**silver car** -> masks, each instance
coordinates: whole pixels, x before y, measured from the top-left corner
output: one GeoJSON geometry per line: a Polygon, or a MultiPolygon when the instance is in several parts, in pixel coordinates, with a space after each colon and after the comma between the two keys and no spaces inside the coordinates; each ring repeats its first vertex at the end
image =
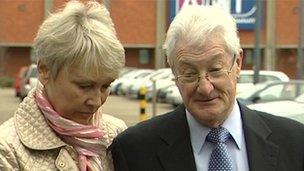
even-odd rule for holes
{"type": "Polygon", "coordinates": [[[304,94],[303,94],[299,96],[294,100],[292,100],[276,101],[263,103],[255,104],[248,105],[248,107],[254,110],[256,110],[268,113],[279,116],[290,118],[298,121],[304,124],[304,94]]]}
{"type": "Polygon", "coordinates": [[[25,76],[21,81],[20,88],[20,97],[22,101],[27,95],[30,90],[36,86],[38,80],[37,76],[38,77],[37,65],[35,64],[31,64],[28,68],[27,72],[25,76]]]}

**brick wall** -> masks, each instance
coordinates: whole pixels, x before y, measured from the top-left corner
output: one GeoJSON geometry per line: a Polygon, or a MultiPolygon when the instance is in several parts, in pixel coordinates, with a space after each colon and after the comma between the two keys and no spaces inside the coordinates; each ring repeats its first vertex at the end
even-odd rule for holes
{"type": "Polygon", "coordinates": [[[111,2],[111,16],[115,24],[116,29],[119,37],[122,43],[133,44],[155,44],[155,39],[156,7],[156,1],[150,0],[117,0],[111,2]]]}
{"type": "MultiPolygon", "coordinates": [[[[39,26],[42,22],[44,18],[44,0],[0,0],[0,43],[8,43],[6,44],[16,43],[27,44],[27,47],[11,47],[4,56],[0,54],[0,59],[7,59],[6,61],[0,60],[0,74],[14,75],[18,67],[29,63],[30,53],[30,46],[35,36],[39,26]]],[[[139,51],[141,45],[151,47],[155,44],[156,4],[156,0],[110,0],[110,12],[118,34],[119,39],[126,45],[135,45],[140,47],[138,48],[126,48],[126,54],[127,66],[133,66],[154,68],[154,50],[150,47],[150,59],[149,64],[141,65],[139,62],[138,49],[139,51]]],[[[291,45],[296,46],[298,42],[299,12],[299,0],[276,0],[276,44],[280,46],[291,45]]],[[[296,49],[284,52],[278,49],[276,69],[284,71],[292,77],[296,76],[296,49]]],[[[255,35],[253,30],[250,31],[240,30],[241,45],[254,45],[255,35]]],[[[68,0],[53,0],[53,5],[56,9],[63,6],[68,0]]],[[[265,44],[265,24],[261,32],[261,42],[265,44]]],[[[252,65],[246,65],[243,67],[250,69],[252,65]]],[[[266,11],[263,19],[266,19],[266,11]]]]}
{"type": "Polygon", "coordinates": [[[0,57],[1,64],[0,65],[0,77],[3,76],[15,77],[16,74],[21,66],[24,66],[30,64],[30,60],[29,56],[30,52],[30,48],[24,47],[11,47],[7,48],[1,48],[4,49],[2,54],[0,57]]]}
{"type": "Polygon", "coordinates": [[[1,0],[0,5],[0,43],[32,43],[37,31],[38,27],[43,19],[43,0],[25,0],[1,0]]]}
{"type": "Polygon", "coordinates": [[[276,16],[276,43],[277,45],[296,44],[298,43],[299,23],[299,0],[277,0],[276,11],[277,15],[276,16]]]}

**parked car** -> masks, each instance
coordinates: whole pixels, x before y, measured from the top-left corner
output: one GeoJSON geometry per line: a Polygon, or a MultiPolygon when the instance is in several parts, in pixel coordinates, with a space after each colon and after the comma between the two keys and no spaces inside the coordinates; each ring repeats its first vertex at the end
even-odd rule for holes
{"type": "Polygon", "coordinates": [[[304,93],[304,80],[291,80],[289,81],[283,81],[285,82],[279,81],[262,83],[257,85],[249,90],[243,92],[239,94],[237,94],[237,98],[243,103],[247,105],[249,104],[273,101],[284,100],[292,100],[299,96],[299,95],[304,93]]]}
{"type": "Polygon", "coordinates": [[[117,79],[112,83],[111,84],[111,92],[112,94],[125,95],[126,93],[125,87],[124,89],[120,88],[124,86],[124,84],[129,84],[130,80],[135,79],[142,78],[152,73],[155,70],[149,69],[134,69],[134,70],[124,75],[118,79],[117,79]]]}
{"type": "Polygon", "coordinates": [[[167,100],[166,99],[168,94],[172,93],[173,90],[171,90],[175,88],[173,87],[176,87],[176,84],[174,83],[170,85],[160,89],[158,92],[157,97],[157,101],[161,103],[166,103],[167,100]]]}
{"type": "Polygon", "coordinates": [[[171,90],[166,94],[166,102],[173,105],[174,106],[176,106],[183,103],[182,98],[180,94],[179,90],[177,86],[173,86],[169,89],[171,90]]]}
{"type": "Polygon", "coordinates": [[[38,76],[37,65],[35,64],[31,64],[28,68],[28,69],[24,78],[25,79],[22,79],[20,86],[21,87],[20,92],[20,97],[21,99],[25,98],[30,90],[35,87],[38,81],[38,76]]]}
{"type": "Polygon", "coordinates": [[[113,82],[111,84],[111,94],[116,94],[116,88],[119,83],[119,82],[118,80],[128,74],[133,73],[131,72],[138,70],[135,68],[130,67],[126,67],[120,72],[119,77],[120,78],[118,78],[113,82]]]}
{"type": "Polygon", "coordinates": [[[271,102],[267,102],[263,103],[255,104],[248,105],[248,107],[254,110],[256,110],[268,113],[279,116],[286,117],[296,120],[304,124],[304,93],[293,100],[275,101],[271,102]]]}
{"type": "MultiPolygon", "coordinates": [[[[237,94],[238,94],[251,89],[256,85],[252,84],[254,83],[254,71],[252,70],[241,70],[240,74],[240,78],[238,79],[237,88],[237,94]]],[[[288,76],[284,73],[279,71],[271,71],[261,70],[259,73],[259,83],[269,82],[274,81],[288,81],[290,80],[288,76]]]]}
{"type": "MultiPolygon", "coordinates": [[[[140,77],[134,78],[130,78],[129,81],[124,83],[120,88],[122,91],[123,93],[124,91],[126,95],[130,97],[134,97],[132,96],[130,96],[130,88],[135,86],[135,87],[139,86],[141,87],[146,82],[150,81],[150,79],[158,76],[164,73],[164,70],[162,69],[158,69],[160,70],[156,70],[152,72],[147,75],[144,75],[140,77]]],[[[137,97],[137,92],[136,95],[137,97]]]]}
{"type": "MultiPolygon", "coordinates": [[[[248,94],[248,92],[255,91],[259,86],[254,85],[253,83],[254,75],[254,71],[252,70],[241,70],[240,77],[238,80],[237,87],[237,94],[241,94],[246,93],[248,94]]],[[[158,98],[159,101],[165,101],[168,103],[170,103],[175,106],[183,102],[180,94],[176,86],[172,84],[172,87],[167,88],[160,91],[158,98]]],[[[260,83],[264,82],[281,81],[289,81],[289,77],[284,73],[279,71],[263,71],[263,70],[259,72],[260,83]]],[[[264,86],[260,87],[263,88],[263,87],[264,86]]]]}
{"type": "Polygon", "coordinates": [[[171,80],[175,77],[174,76],[172,73],[168,75],[164,78],[162,78],[155,80],[155,92],[154,92],[153,88],[153,84],[152,82],[148,84],[147,85],[148,90],[147,95],[147,100],[152,100],[154,93],[155,93],[155,98],[157,98],[160,88],[161,89],[168,86],[173,85],[175,84],[173,80],[171,80]]]}
{"type": "MultiPolygon", "coordinates": [[[[246,105],[254,103],[268,102],[272,101],[285,100],[291,100],[304,93],[304,80],[291,80],[289,81],[284,81],[286,82],[278,81],[273,81],[258,84],[247,90],[239,94],[237,94],[237,97],[239,101],[246,105]]],[[[176,86],[172,86],[168,91],[166,95],[165,94],[166,102],[173,105],[174,106],[178,105],[182,103],[182,98],[176,86]]]]}
{"type": "Polygon", "coordinates": [[[168,85],[168,84],[172,84],[174,83],[172,80],[173,76],[172,72],[170,68],[163,68],[159,69],[144,78],[135,80],[130,84],[127,95],[132,98],[138,98],[140,88],[142,87],[146,87],[147,88],[147,92],[146,96],[147,100],[151,100],[153,95],[153,81],[155,81],[156,87],[156,91],[157,91],[161,88],[168,85]]]}
{"type": "Polygon", "coordinates": [[[15,95],[16,97],[20,97],[21,92],[20,91],[21,87],[20,89],[20,85],[22,80],[25,76],[28,69],[28,66],[23,66],[21,67],[20,67],[17,74],[16,74],[14,83],[15,95]]]}

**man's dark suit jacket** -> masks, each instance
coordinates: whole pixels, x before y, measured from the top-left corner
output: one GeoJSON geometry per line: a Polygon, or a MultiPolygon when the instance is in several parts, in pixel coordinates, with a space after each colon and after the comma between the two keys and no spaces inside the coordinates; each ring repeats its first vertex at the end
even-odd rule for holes
{"type": "MultiPolygon", "coordinates": [[[[193,152],[190,140],[189,129],[186,118],[185,107],[182,105],[175,110],[166,114],[158,116],[154,118],[131,127],[119,135],[114,141],[111,147],[114,164],[116,171],[195,171],[196,169],[193,152]]],[[[304,171],[304,125],[295,121],[251,110],[240,104],[240,106],[248,157],[249,167],[251,171],[304,171]]]]}

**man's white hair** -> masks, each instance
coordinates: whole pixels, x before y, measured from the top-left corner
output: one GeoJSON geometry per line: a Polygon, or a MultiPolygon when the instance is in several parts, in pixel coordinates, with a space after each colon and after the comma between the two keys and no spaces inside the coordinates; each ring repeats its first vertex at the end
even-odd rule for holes
{"type": "Polygon", "coordinates": [[[226,12],[218,6],[209,6],[189,5],[184,6],[171,23],[167,33],[166,39],[163,47],[165,51],[167,57],[167,61],[171,67],[174,67],[175,55],[175,51],[180,48],[193,46],[201,48],[205,45],[206,41],[215,38],[220,38],[226,46],[227,50],[234,54],[238,54],[240,47],[240,42],[237,31],[236,23],[234,18],[230,14],[226,12]]]}

